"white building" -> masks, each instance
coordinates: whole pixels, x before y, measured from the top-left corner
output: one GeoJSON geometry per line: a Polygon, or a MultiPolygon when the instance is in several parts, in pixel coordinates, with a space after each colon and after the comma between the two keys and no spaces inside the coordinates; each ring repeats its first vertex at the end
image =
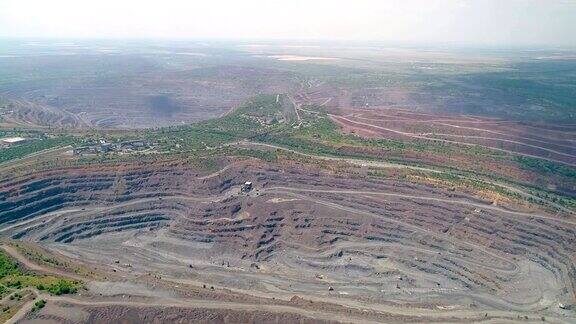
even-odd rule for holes
{"type": "Polygon", "coordinates": [[[2,146],[10,146],[23,143],[27,141],[27,139],[22,137],[9,137],[11,138],[6,138],[0,139],[0,144],[2,144],[2,146]]]}

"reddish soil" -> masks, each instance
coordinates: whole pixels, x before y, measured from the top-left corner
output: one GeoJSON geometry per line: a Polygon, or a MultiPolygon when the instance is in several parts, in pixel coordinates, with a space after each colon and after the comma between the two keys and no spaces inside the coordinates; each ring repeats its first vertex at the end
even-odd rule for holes
{"type": "MultiPolygon", "coordinates": [[[[107,268],[119,282],[111,286],[91,282],[88,293],[94,296],[82,308],[89,320],[99,322],[119,315],[129,322],[167,318],[177,322],[192,317],[200,321],[303,321],[325,319],[326,313],[335,314],[337,321],[384,320],[438,321],[479,319],[487,312],[501,320],[512,318],[519,314],[537,314],[548,317],[561,316],[556,306],[558,301],[573,301],[575,247],[571,243],[576,223],[573,215],[551,214],[541,210],[512,210],[494,205],[489,201],[440,187],[385,177],[373,177],[345,171],[334,172],[296,163],[266,164],[253,160],[231,162],[223,160],[220,171],[211,173],[183,163],[167,162],[64,168],[8,178],[0,182],[4,199],[1,203],[0,219],[12,220],[0,228],[2,236],[34,242],[70,258],[107,268]],[[191,303],[196,298],[233,302],[248,306],[225,304],[217,311],[182,303],[191,303]],[[296,308],[260,312],[253,304],[290,304],[296,308]],[[116,300],[123,295],[131,296],[130,301],[155,297],[150,303],[164,306],[148,307],[116,300]],[[240,193],[240,186],[246,181],[254,181],[255,189],[248,193],[240,193]],[[402,314],[410,314],[419,318],[401,318],[402,314]],[[295,294],[313,303],[293,298],[295,294]]],[[[54,316],[41,313],[33,316],[54,316]]]]}

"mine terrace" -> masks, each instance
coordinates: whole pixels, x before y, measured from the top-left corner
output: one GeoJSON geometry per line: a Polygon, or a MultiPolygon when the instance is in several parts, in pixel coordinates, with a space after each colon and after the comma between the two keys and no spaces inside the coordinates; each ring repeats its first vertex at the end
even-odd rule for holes
{"type": "Polygon", "coordinates": [[[120,317],[129,322],[179,321],[284,322],[542,322],[567,323],[576,321],[576,132],[574,87],[576,64],[574,60],[533,59],[547,53],[515,52],[508,55],[480,50],[472,59],[448,50],[428,57],[421,51],[406,48],[397,64],[394,51],[372,51],[360,46],[324,53],[320,47],[291,47],[272,45],[181,43],[156,47],[142,43],[122,45],[111,42],[98,45],[106,54],[82,45],[64,61],[49,53],[31,59],[25,46],[11,46],[11,57],[0,61],[0,231],[0,291],[3,321],[12,317],[24,323],[50,321],[75,323],[113,321],[120,317]],[[534,98],[533,89],[541,89],[542,96],[534,98]]]}

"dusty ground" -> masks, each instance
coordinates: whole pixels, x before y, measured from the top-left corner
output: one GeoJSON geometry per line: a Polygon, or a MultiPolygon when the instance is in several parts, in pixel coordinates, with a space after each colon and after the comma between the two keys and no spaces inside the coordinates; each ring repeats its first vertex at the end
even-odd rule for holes
{"type": "Polygon", "coordinates": [[[106,279],[87,280],[87,291],[78,296],[50,299],[46,309],[25,317],[26,321],[102,322],[118,316],[129,322],[151,321],[169,318],[176,322],[192,317],[200,321],[240,322],[253,321],[305,322],[309,320],[446,322],[518,320],[518,316],[566,323],[574,320],[574,312],[560,309],[557,303],[574,304],[575,215],[523,209],[519,206],[495,206],[489,201],[437,187],[389,178],[361,176],[352,172],[336,173],[296,163],[264,164],[255,160],[223,160],[217,172],[206,174],[184,164],[158,163],[58,169],[5,179],[0,184],[3,199],[0,218],[16,220],[5,224],[0,230],[2,236],[36,243],[59,255],[98,269],[106,279]],[[249,193],[240,193],[240,184],[253,180],[256,188],[249,193]]]}

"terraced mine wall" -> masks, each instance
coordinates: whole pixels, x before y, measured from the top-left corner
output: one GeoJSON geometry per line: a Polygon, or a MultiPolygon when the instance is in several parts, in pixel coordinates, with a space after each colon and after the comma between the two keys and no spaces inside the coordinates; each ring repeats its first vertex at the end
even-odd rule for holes
{"type": "Polygon", "coordinates": [[[533,310],[555,305],[559,301],[573,303],[575,282],[576,228],[572,217],[508,210],[469,196],[448,190],[394,179],[362,177],[351,174],[337,174],[296,164],[276,165],[250,161],[226,161],[229,165],[214,173],[198,172],[193,167],[177,163],[158,163],[58,169],[5,179],[0,182],[0,218],[2,235],[17,239],[32,240],[67,253],[98,262],[104,262],[122,248],[123,255],[134,267],[134,271],[163,270],[178,278],[185,278],[189,265],[202,272],[219,273],[210,279],[223,286],[267,290],[266,283],[288,293],[301,292],[315,293],[328,291],[327,286],[348,296],[380,301],[392,298],[416,302],[415,291],[429,302],[444,298],[456,303],[474,304],[493,309],[533,310]],[[243,193],[239,189],[245,181],[252,181],[256,186],[251,192],[243,193]],[[255,275],[259,276],[260,285],[250,286],[255,275]],[[92,252],[96,247],[102,255],[101,259],[92,252]]]}

